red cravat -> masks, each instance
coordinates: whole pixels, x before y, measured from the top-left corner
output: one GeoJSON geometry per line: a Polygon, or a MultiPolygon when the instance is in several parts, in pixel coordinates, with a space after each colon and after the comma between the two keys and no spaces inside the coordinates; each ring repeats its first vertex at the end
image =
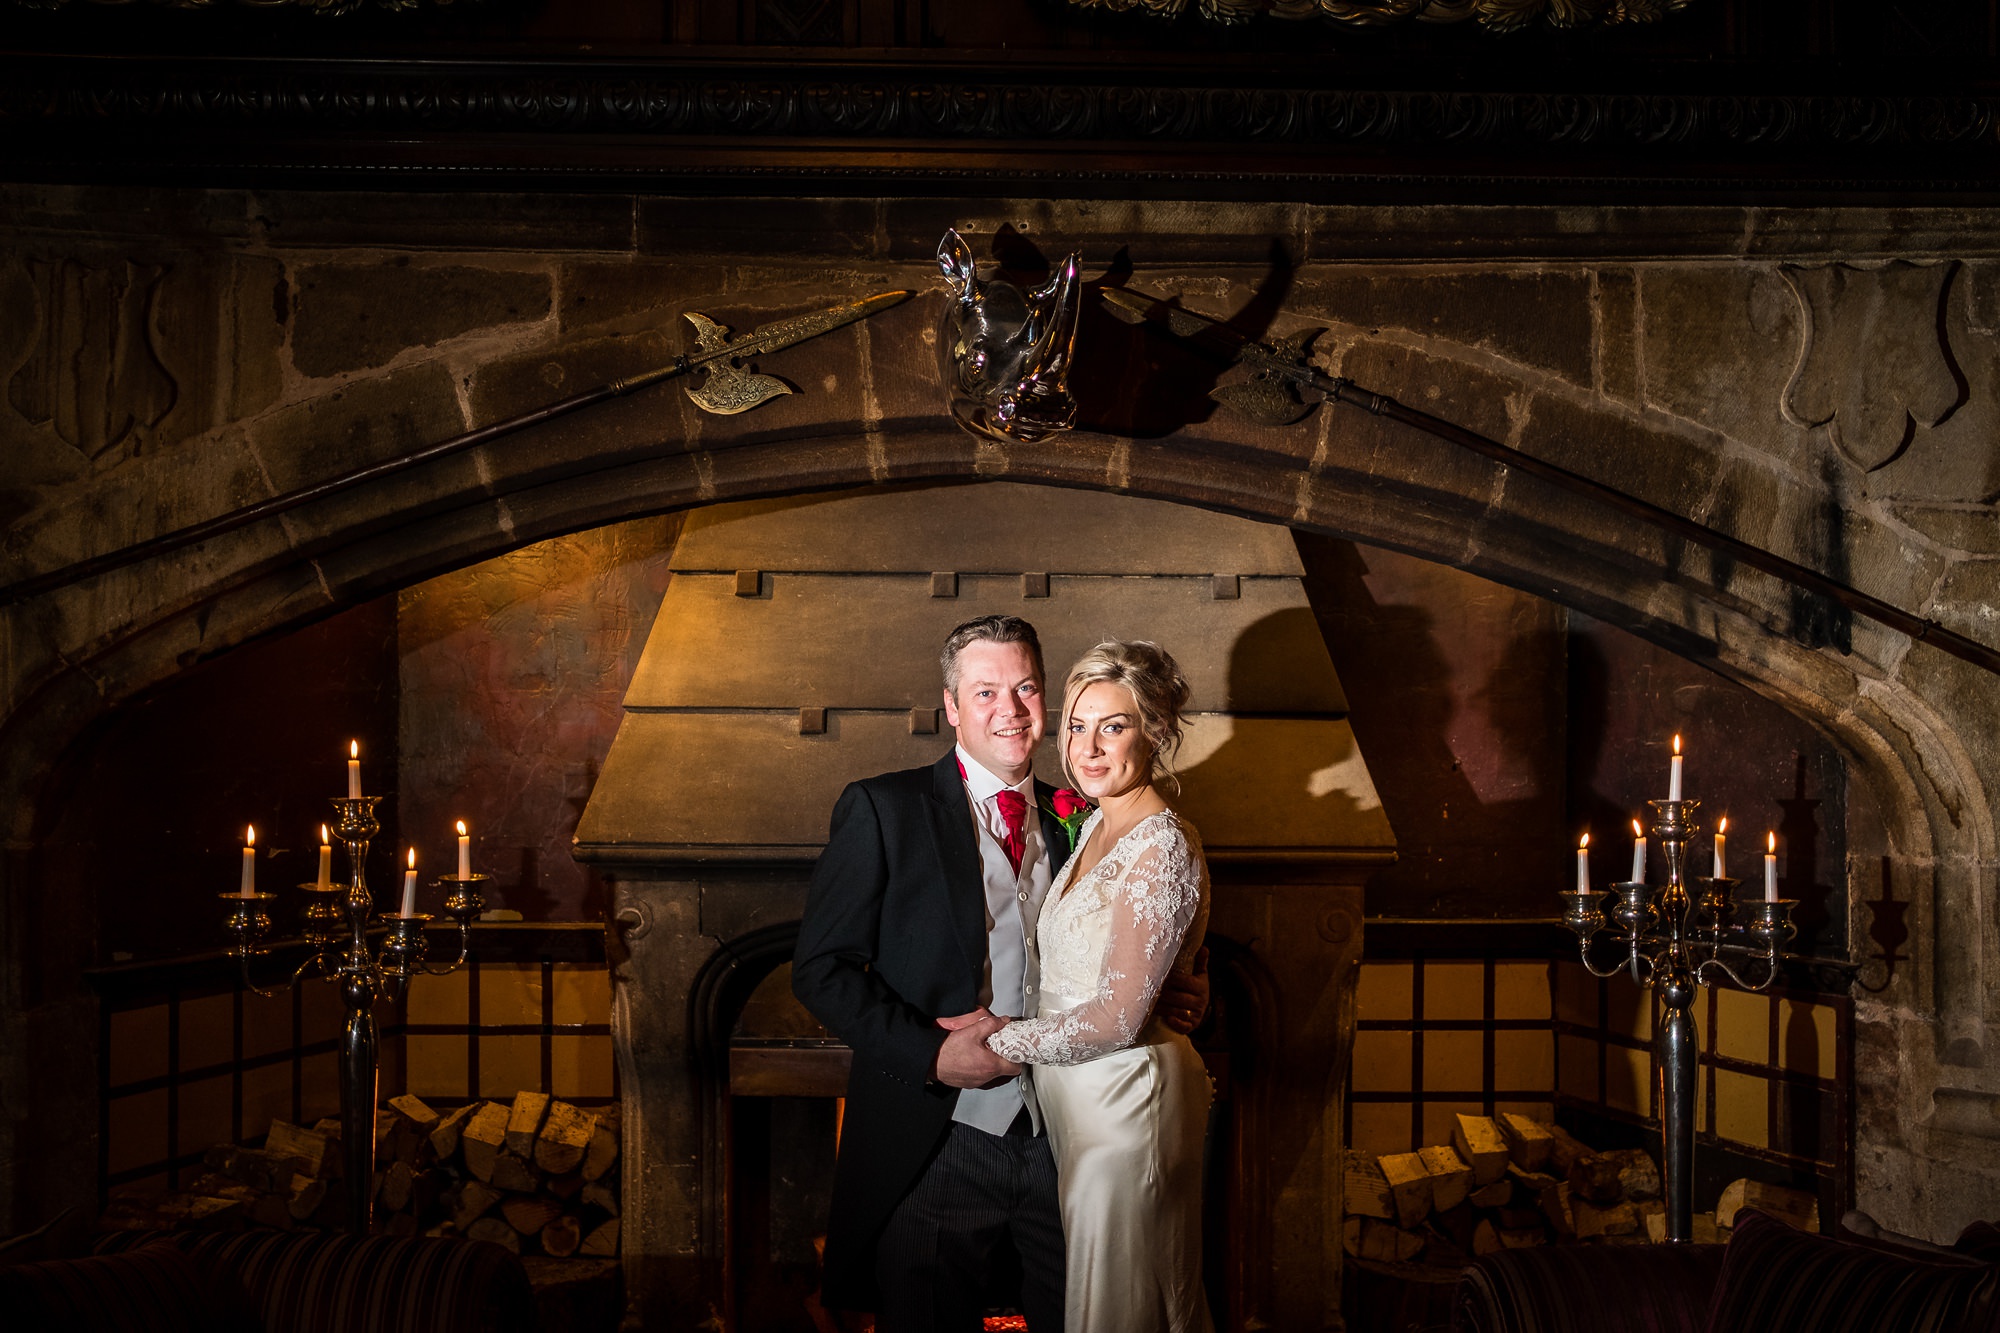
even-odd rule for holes
{"type": "Polygon", "coordinates": [[[1021,793],[1012,789],[1002,789],[994,797],[1006,828],[1006,837],[1002,846],[1012,867],[1018,875],[1025,847],[1025,820],[1027,801],[1021,793]]]}

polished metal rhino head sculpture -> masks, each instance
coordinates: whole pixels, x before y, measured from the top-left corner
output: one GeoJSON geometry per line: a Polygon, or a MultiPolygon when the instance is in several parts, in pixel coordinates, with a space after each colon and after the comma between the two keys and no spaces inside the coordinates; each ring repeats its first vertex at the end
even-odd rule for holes
{"type": "Polygon", "coordinates": [[[947,307],[939,342],[941,369],[953,418],[975,434],[1003,441],[1031,442],[1072,427],[1078,408],[1066,385],[1080,309],[1079,255],[1071,253],[1047,284],[1029,293],[998,277],[981,282],[970,250],[954,229],[947,231],[938,250],[939,266],[954,297],[947,307]]]}

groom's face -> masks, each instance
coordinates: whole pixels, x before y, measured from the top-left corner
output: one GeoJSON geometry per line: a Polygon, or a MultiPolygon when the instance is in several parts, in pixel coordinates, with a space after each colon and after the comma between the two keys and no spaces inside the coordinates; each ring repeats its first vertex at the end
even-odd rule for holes
{"type": "Polygon", "coordinates": [[[990,772],[1008,782],[1017,782],[1028,773],[1045,730],[1043,686],[1033,657],[1024,644],[979,640],[967,645],[958,653],[958,689],[944,691],[945,714],[966,751],[990,772]]]}

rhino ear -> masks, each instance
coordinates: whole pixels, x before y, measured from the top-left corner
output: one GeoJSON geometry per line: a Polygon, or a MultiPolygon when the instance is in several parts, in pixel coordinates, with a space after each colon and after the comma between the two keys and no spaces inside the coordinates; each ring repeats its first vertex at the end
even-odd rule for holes
{"type": "Polygon", "coordinates": [[[947,283],[960,298],[966,298],[972,291],[975,283],[976,267],[972,253],[955,229],[948,229],[941,241],[937,254],[940,269],[947,283]]]}

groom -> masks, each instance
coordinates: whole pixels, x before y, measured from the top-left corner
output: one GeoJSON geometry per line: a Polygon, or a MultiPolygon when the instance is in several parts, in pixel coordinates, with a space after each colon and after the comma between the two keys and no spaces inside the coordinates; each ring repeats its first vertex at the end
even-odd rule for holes
{"type": "MultiPolygon", "coordinates": [[[[1041,901],[1072,849],[1050,806],[1051,789],[1030,776],[1046,718],[1042,654],[1033,626],[1016,617],[992,614],[957,627],[941,650],[946,717],[957,732],[957,746],[933,765],[851,783],[834,808],[829,841],[814,870],[794,960],[793,987],[798,998],[854,1051],[826,1244],[823,1301],[829,1308],[876,1311],[878,1333],[969,1333],[980,1328],[1010,1246],[1021,1264],[1020,1305],[1033,1333],[1059,1333],[1063,1326],[1064,1251],[1054,1166],[1029,1077],[983,1044],[1000,1023],[975,1011],[1017,1016],[1035,1012],[1038,967],[1034,939],[1041,901]]],[[[1161,1013],[1185,1031],[1207,1005],[1206,978],[1162,996],[1161,1013]]]]}

